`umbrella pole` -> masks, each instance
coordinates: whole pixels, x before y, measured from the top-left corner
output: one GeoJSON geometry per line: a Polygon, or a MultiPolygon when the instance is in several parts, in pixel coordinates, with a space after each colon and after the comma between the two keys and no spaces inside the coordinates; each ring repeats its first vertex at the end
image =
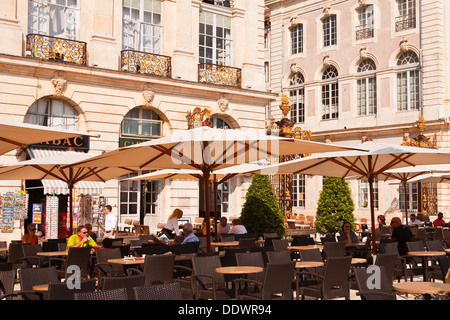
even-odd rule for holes
{"type": "Polygon", "coordinates": [[[206,227],[207,247],[207,253],[211,252],[211,240],[210,219],[210,208],[209,189],[209,185],[210,173],[208,170],[204,170],[203,173],[204,184],[205,190],[205,211],[206,227]]]}
{"type": "Polygon", "coordinates": [[[217,185],[216,175],[214,173],[214,179],[213,183],[214,189],[214,223],[215,237],[215,241],[218,242],[218,238],[217,223],[217,185]]]}
{"type": "Polygon", "coordinates": [[[70,224],[69,229],[71,234],[73,234],[73,184],[70,183],[68,186],[69,188],[69,222],[70,224]]]}
{"type": "Polygon", "coordinates": [[[376,256],[377,250],[376,246],[375,227],[375,223],[374,200],[373,198],[374,194],[373,183],[374,179],[373,175],[370,175],[368,179],[369,185],[369,190],[370,200],[369,198],[370,203],[371,221],[372,244],[372,254],[376,256]]]}
{"type": "Polygon", "coordinates": [[[405,210],[405,221],[407,228],[408,226],[408,208],[407,193],[407,183],[406,179],[403,179],[404,196],[405,210]]]}

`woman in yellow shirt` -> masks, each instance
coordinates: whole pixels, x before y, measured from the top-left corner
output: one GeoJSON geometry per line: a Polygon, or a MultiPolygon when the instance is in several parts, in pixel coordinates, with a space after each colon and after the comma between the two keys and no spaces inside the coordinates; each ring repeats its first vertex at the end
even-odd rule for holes
{"type": "Polygon", "coordinates": [[[71,247],[84,247],[91,246],[95,248],[101,247],[88,235],[88,229],[84,226],[79,226],[77,229],[77,234],[72,235],[68,240],[67,245],[67,250],[71,247]]]}

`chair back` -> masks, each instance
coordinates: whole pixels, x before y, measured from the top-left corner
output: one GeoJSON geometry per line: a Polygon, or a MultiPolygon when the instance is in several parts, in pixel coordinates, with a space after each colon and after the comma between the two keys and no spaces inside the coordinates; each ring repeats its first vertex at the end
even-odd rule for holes
{"type": "Polygon", "coordinates": [[[12,271],[13,269],[13,264],[8,262],[1,262],[0,265],[0,271],[12,271]]]}
{"type": "Polygon", "coordinates": [[[184,236],[175,236],[174,241],[175,244],[181,244],[183,242],[184,238],[184,236]]]}
{"type": "Polygon", "coordinates": [[[239,248],[225,248],[224,251],[225,252],[223,257],[222,260],[222,266],[235,266],[237,265],[237,261],[236,254],[239,253],[244,253],[248,250],[240,248],[239,248]]]}
{"type": "Polygon", "coordinates": [[[292,262],[290,251],[286,250],[282,250],[284,251],[268,251],[267,254],[268,259],[268,263],[279,263],[284,264],[292,262]]]}
{"type": "Polygon", "coordinates": [[[254,247],[256,242],[256,238],[241,238],[243,239],[239,239],[239,249],[241,249],[245,250],[250,251],[252,247],[254,247]]]}
{"type": "Polygon", "coordinates": [[[22,246],[23,256],[24,261],[25,259],[26,267],[28,268],[33,266],[37,266],[40,267],[40,258],[37,254],[38,252],[42,252],[43,250],[41,245],[37,244],[35,245],[28,245],[22,246]]]}
{"type": "MultiPolygon", "coordinates": [[[[32,287],[36,285],[52,283],[59,283],[59,281],[56,268],[52,267],[47,268],[29,268],[19,269],[19,274],[20,286],[22,291],[32,291],[32,287]]],[[[28,300],[37,299],[37,297],[33,295],[24,295],[23,297],[28,300]]]]}
{"type": "Polygon", "coordinates": [[[7,262],[12,263],[14,269],[21,268],[25,268],[26,264],[23,259],[23,253],[22,246],[25,246],[25,244],[19,243],[15,243],[11,242],[9,245],[8,253],[7,262]]]}
{"type": "Polygon", "coordinates": [[[378,254],[376,257],[375,265],[384,267],[385,272],[388,278],[392,280],[394,276],[394,271],[397,264],[398,254],[399,253],[392,253],[390,254],[378,254]]]}
{"type": "Polygon", "coordinates": [[[317,261],[321,262],[323,261],[321,251],[320,253],[320,249],[316,248],[312,249],[304,250],[300,250],[300,257],[302,261],[317,261]]]}
{"type": "Polygon", "coordinates": [[[112,246],[121,246],[123,243],[123,238],[113,238],[115,239],[110,239],[112,240],[111,245],[112,246]]]}
{"type": "Polygon", "coordinates": [[[273,250],[276,251],[284,251],[288,250],[289,241],[286,239],[274,239],[276,240],[272,240],[273,250]]]}
{"type": "Polygon", "coordinates": [[[446,256],[441,256],[443,257],[438,257],[437,259],[439,266],[440,269],[443,276],[443,279],[442,279],[445,283],[445,278],[447,274],[450,267],[450,257],[446,256]]]}
{"type": "MultiPolygon", "coordinates": [[[[90,255],[91,247],[70,247],[68,251],[67,259],[66,264],[66,268],[72,265],[75,265],[79,267],[81,271],[81,277],[86,279],[89,274],[90,255]]],[[[66,278],[71,275],[70,274],[66,274],[66,278]]]]}
{"type": "Polygon", "coordinates": [[[272,251],[273,251],[273,247],[269,246],[268,247],[266,246],[261,247],[259,246],[255,246],[250,250],[251,254],[253,252],[257,252],[261,253],[264,264],[264,266],[266,266],[268,262],[268,259],[267,252],[272,251]]]}
{"type": "Polygon", "coordinates": [[[67,247],[67,243],[65,242],[58,242],[57,245],[58,251],[66,251],[67,247]]]}
{"type": "Polygon", "coordinates": [[[172,282],[174,283],[161,284],[157,285],[147,286],[134,287],[134,291],[136,300],[182,300],[182,296],[181,287],[179,282],[172,282]]]}
{"type": "Polygon", "coordinates": [[[442,240],[444,239],[443,228],[435,228],[433,235],[433,240],[442,240]]]}
{"type": "Polygon", "coordinates": [[[80,292],[94,292],[96,287],[96,279],[94,278],[92,279],[80,280],[80,289],[74,288],[69,288],[67,282],[50,283],[49,286],[47,300],[74,300],[74,294],[80,292]]]}
{"type": "Polygon", "coordinates": [[[118,288],[120,289],[106,290],[90,292],[85,292],[75,293],[74,296],[74,300],[90,300],[88,301],[97,300],[127,300],[128,298],[127,292],[126,288],[118,288]]]}
{"type": "Polygon", "coordinates": [[[103,280],[103,285],[102,290],[106,291],[121,288],[125,288],[127,292],[127,300],[136,300],[134,291],[134,287],[144,286],[145,282],[145,278],[146,278],[144,274],[140,274],[138,275],[118,277],[105,277],[103,280]]]}
{"type": "Polygon", "coordinates": [[[314,244],[314,239],[309,236],[294,236],[292,241],[291,246],[304,246],[314,244]]]}
{"type": "Polygon", "coordinates": [[[328,257],[327,261],[325,265],[324,277],[322,283],[322,293],[325,300],[334,298],[343,297],[349,300],[349,273],[351,264],[352,256],[341,256],[339,257],[328,257]]]}
{"type": "Polygon", "coordinates": [[[325,237],[320,237],[322,245],[323,244],[327,242],[336,242],[336,238],[332,236],[327,236],[325,237]]]}
{"type": "Polygon", "coordinates": [[[189,253],[196,254],[199,250],[200,242],[198,241],[196,242],[190,242],[180,245],[180,254],[185,254],[189,253]]]}
{"type": "Polygon", "coordinates": [[[295,262],[288,263],[270,263],[267,265],[264,280],[264,284],[262,290],[262,300],[272,300],[276,299],[285,300],[292,300],[292,285],[294,278],[295,266],[295,262]],[[281,297],[277,295],[281,293],[281,297]]]}
{"type": "Polygon", "coordinates": [[[231,234],[232,235],[221,235],[220,237],[220,241],[223,242],[231,242],[235,241],[235,236],[231,234]]]}
{"type": "Polygon", "coordinates": [[[425,251],[425,246],[423,242],[424,241],[411,241],[406,243],[407,245],[408,251],[425,251]]]}
{"type": "Polygon", "coordinates": [[[342,241],[340,242],[325,242],[324,245],[323,251],[326,258],[335,257],[342,257],[345,255],[345,251],[346,243],[342,241]]]}
{"type": "Polygon", "coordinates": [[[386,270],[384,266],[380,266],[380,272],[379,277],[375,277],[375,281],[379,283],[373,283],[373,273],[367,268],[354,268],[355,275],[359,289],[358,295],[360,295],[362,300],[395,300],[395,296],[392,290],[392,279],[389,274],[386,270]],[[373,284],[373,287],[368,287],[369,283],[373,284]]]}
{"type": "Polygon", "coordinates": [[[174,281],[173,274],[174,273],[175,255],[171,254],[166,254],[162,255],[156,255],[146,256],[144,265],[143,270],[145,277],[145,283],[142,285],[150,285],[166,283],[170,283],[174,281]]]}
{"type": "Polygon", "coordinates": [[[277,233],[263,233],[263,238],[264,240],[268,238],[277,238],[279,237],[277,233]]]}
{"type": "Polygon", "coordinates": [[[443,240],[429,240],[431,241],[426,241],[426,246],[428,250],[429,251],[445,251],[444,248],[442,241],[443,240]]]}
{"type": "MultiPolygon", "coordinates": [[[[264,269],[265,268],[265,264],[263,258],[262,252],[251,252],[249,253],[236,253],[236,265],[239,266],[255,266],[260,267],[264,269]]],[[[250,279],[264,279],[264,277],[265,271],[262,272],[257,274],[249,274],[247,277],[250,279]]]]}
{"type": "MultiPolygon", "coordinates": [[[[223,274],[217,273],[215,271],[216,268],[222,267],[221,261],[219,255],[210,255],[212,256],[194,257],[192,259],[192,263],[193,275],[207,275],[215,277],[215,282],[219,288],[225,288],[225,279],[223,274]]],[[[213,283],[211,278],[207,277],[198,276],[196,279],[200,282],[202,286],[210,287],[213,283]]]]}
{"type": "MultiPolygon", "coordinates": [[[[0,271],[0,282],[3,286],[4,294],[9,294],[13,293],[14,289],[14,285],[16,272],[13,270],[9,270],[7,271],[0,271]]],[[[7,298],[8,300],[12,298],[7,298]]]]}
{"type": "Polygon", "coordinates": [[[122,258],[122,256],[119,248],[109,248],[111,249],[104,248],[100,248],[96,251],[96,255],[98,267],[98,276],[99,280],[106,276],[120,276],[124,275],[123,267],[119,264],[109,264],[108,261],[110,259],[118,259],[122,258]]]}
{"type": "Polygon", "coordinates": [[[397,257],[399,254],[396,242],[381,242],[379,246],[379,250],[381,254],[397,254],[397,257]]]}

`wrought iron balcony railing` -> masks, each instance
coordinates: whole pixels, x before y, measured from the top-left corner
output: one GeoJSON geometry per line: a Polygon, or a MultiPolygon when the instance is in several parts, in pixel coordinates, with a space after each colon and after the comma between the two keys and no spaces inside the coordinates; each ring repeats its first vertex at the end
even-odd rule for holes
{"type": "Polygon", "coordinates": [[[171,57],[155,54],[131,50],[123,50],[121,53],[121,71],[127,71],[137,73],[146,74],[171,78],[172,69],[171,64],[171,57]]]}
{"type": "Polygon", "coordinates": [[[79,41],[36,34],[29,34],[27,37],[26,50],[30,53],[32,58],[38,58],[44,60],[49,60],[73,63],[81,65],[86,65],[86,61],[87,43],[79,41]]]}
{"type": "Polygon", "coordinates": [[[237,68],[220,65],[205,63],[200,63],[198,71],[198,81],[202,83],[230,86],[237,87],[241,88],[241,73],[242,73],[241,69],[237,68]]]}
{"type": "Polygon", "coordinates": [[[403,31],[403,30],[412,29],[416,27],[416,20],[415,15],[406,15],[397,17],[396,16],[395,27],[396,32],[403,31]]]}
{"type": "Polygon", "coordinates": [[[372,38],[374,37],[374,28],[372,27],[367,27],[366,25],[356,26],[356,40],[360,40],[372,38]]]}

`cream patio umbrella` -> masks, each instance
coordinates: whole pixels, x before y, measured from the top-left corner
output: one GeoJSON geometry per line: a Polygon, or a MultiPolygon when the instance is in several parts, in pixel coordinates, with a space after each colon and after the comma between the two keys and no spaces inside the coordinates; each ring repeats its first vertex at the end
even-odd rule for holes
{"type": "Polygon", "coordinates": [[[440,182],[441,176],[444,180],[446,175],[450,178],[450,164],[441,164],[437,165],[421,165],[413,167],[412,166],[388,170],[379,176],[379,180],[400,180],[400,183],[403,187],[404,192],[405,208],[405,215],[406,225],[408,225],[407,191],[407,184],[410,183],[419,181],[426,182],[440,182]]]}
{"type": "MultiPolygon", "coordinates": [[[[367,179],[369,183],[370,204],[372,229],[372,235],[375,235],[375,222],[373,198],[373,182],[382,174],[388,170],[401,167],[430,164],[446,164],[450,163],[450,152],[435,149],[412,147],[382,143],[376,143],[372,141],[367,141],[357,147],[369,150],[368,152],[356,151],[351,151],[331,152],[314,155],[304,158],[290,161],[267,167],[260,172],[264,174],[280,173],[303,174],[327,176],[355,179],[367,179]]],[[[374,255],[376,252],[375,237],[372,237],[372,248],[374,255]]]]}
{"type": "Polygon", "coordinates": [[[76,184],[82,181],[96,181],[103,182],[134,171],[134,169],[122,167],[83,167],[75,168],[66,166],[94,157],[90,155],[81,152],[67,151],[59,154],[20,162],[18,163],[0,167],[0,180],[18,180],[22,179],[43,180],[49,179],[54,180],[60,180],[66,182],[69,190],[69,201],[70,227],[73,228],[73,212],[72,203],[73,189],[76,188],[76,184]]]}
{"type": "Polygon", "coordinates": [[[215,129],[207,127],[202,127],[194,129],[178,131],[170,136],[118,149],[79,163],[77,166],[127,166],[141,170],[162,169],[193,169],[202,171],[202,179],[205,185],[205,197],[207,240],[207,248],[210,252],[209,183],[211,172],[224,168],[281,155],[351,150],[356,148],[351,148],[322,143],[266,135],[264,130],[249,130],[215,129]]]}
{"type": "Polygon", "coordinates": [[[97,136],[92,134],[75,131],[62,130],[54,128],[36,125],[21,123],[16,123],[1,121],[0,119],[0,156],[18,147],[22,147],[31,144],[64,139],[85,135],[90,136],[97,136]]]}
{"type": "MultiPolygon", "coordinates": [[[[247,175],[264,168],[260,165],[252,164],[242,164],[211,172],[210,178],[213,182],[214,200],[214,220],[215,240],[218,241],[217,226],[217,197],[218,185],[227,181],[235,176],[247,175]]],[[[123,181],[132,180],[143,180],[166,179],[193,179],[202,180],[202,171],[197,170],[179,169],[164,169],[142,175],[125,179],[123,181]]]]}

